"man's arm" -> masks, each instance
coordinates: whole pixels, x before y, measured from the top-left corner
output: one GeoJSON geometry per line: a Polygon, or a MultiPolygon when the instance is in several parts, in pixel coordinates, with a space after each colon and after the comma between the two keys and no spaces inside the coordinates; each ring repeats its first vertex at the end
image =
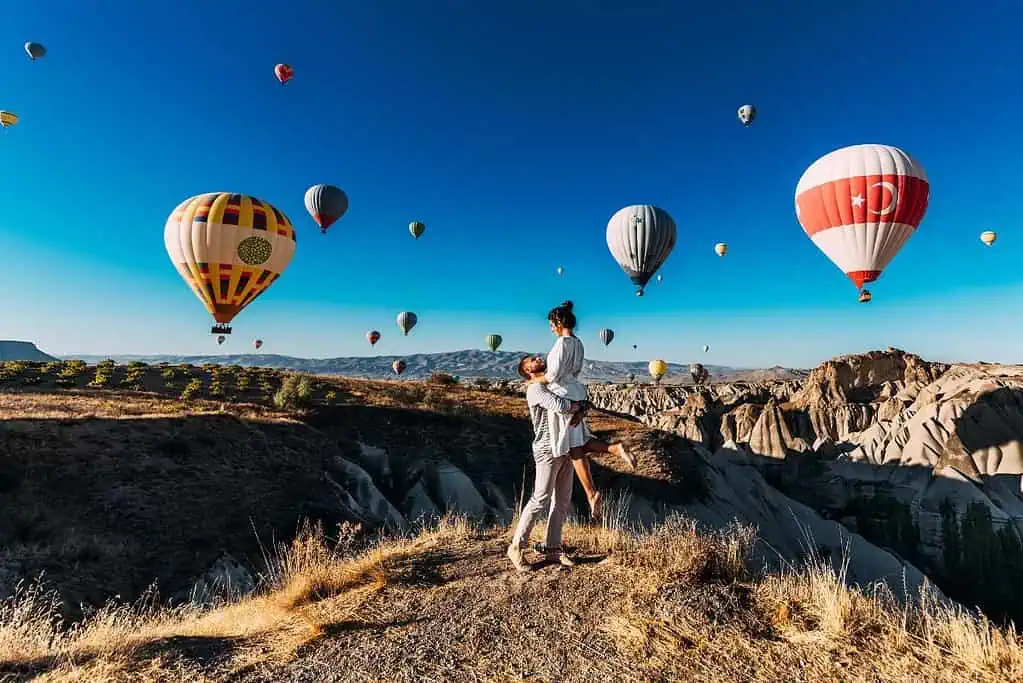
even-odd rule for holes
{"type": "Polygon", "coordinates": [[[576,411],[578,407],[575,403],[567,399],[558,396],[541,384],[535,383],[530,383],[527,388],[527,401],[531,404],[539,405],[546,410],[566,414],[570,414],[576,411]]]}

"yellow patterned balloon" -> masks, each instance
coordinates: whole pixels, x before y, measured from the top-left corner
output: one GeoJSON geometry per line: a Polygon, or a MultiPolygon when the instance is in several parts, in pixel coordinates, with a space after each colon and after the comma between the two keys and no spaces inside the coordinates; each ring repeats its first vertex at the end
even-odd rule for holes
{"type": "Polygon", "coordinates": [[[656,359],[649,362],[648,369],[649,373],[654,379],[659,380],[667,373],[668,369],[667,363],[664,360],[656,359]]]}
{"type": "Polygon", "coordinates": [[[0,127],[7,128],[16,124],[19,119],[18,115],[7,111],[0,111],[0,127]]]}
{"type": "Polygon", "coordinates": [[[231,333],[229,324],[237,314],[273,284],[291,261],[296,247],[295,230],[286,216],[271,204],[247,195],[226,193],[208,193],[189,198],[174,209],[165,226],[165,245],[170,258],[178,272],[218,323],[212,330],[217,334],[231,333]]]}

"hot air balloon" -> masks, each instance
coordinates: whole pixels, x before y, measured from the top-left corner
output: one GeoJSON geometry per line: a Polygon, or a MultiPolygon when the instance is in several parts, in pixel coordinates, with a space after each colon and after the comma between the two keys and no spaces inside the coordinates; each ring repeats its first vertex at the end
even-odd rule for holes
{"type": "Polygon", "coordinates": [[[282,85],[286,84],[294,75],[294,70],[289,64],[280,63],[275,66],[274,71],[276,77],[282,85]]]}
{"type": "Polygon", "coordinates": [[[606,346],[612,342],[614,338],[614,331],[608,328],[603,328],[598,332],[598,336],[601,342],[606,346]]]}
{"type": "Polygon", "coordinates": [[[725,243],[717,243],[714,248],[716,253],[719,257],[723,257],[727,252],[729,246],[725,243]]]}
{"type": "Polygon", "coordinates": [[[751,104],[746,104],[739,107],[737,111],[737,115],[740,122],[745,126],[749,126],[753,121],[757,115],[757,111],[755,106],[751,104]]]}
{"type": "Polygon", "coordinates": [[[629,373],[628,375],[628,379],[630,383],[635,381],[636,376],[635,375],[634,373],[629,373]]]}
{"type": "Polygon", "coordinates": [[[318,184],[310,187],[305,194],[304,199],[306,209],[314,219],[321,229],[321,233],[325,234],[328,228],[347,211],[349,204],[348,198],[344,191],[333,185],[318,184]]]}
{"type": "Polygon", "coordinates": [[[164,238],[168,255],[178,272],[217,322],[212,329],[212,334],[231,334],[230,324],[236,315],[270,287],[286,269],[294,254],[296,246],[295,230],[285,215],[269,203],[246,195],[220,192],[203,194],[188,198],[175,208],[166,222],[164,238]]]}
{"type": "Polygon", "coordinates": [[[928,203],[929,185],[926,174],[920,163],[898,148],[874,143],[838,149],[820,158],[805,171],[796,186],[795,201],[797,217],[804,230],[818,248],[849,277],[858,289],[875,280],[917,228],[924,217],[928,203]]]}
{"type": "Polygon", "coordinates": [[[674,221],[665,210],[649,205],[630,205],[616,212],[608,222],[606,233],[607,245],[612,255],[637,287],[637,296],[642,296],[645,286],[671,253],[676,241],[676,227],[674,221]]]}
{"type": "Polygon", "coordinates": [[[216,338],[218,345],[222,345],[226,339],[226,336],[222,335],[221,335],[216,338]]]}
{"type": "Polygon", "coordinates": [[[865,289],[860,291],[858,299],[859,303],[869,303],[872,299],[872,293],[868,290],[865,289]]]}
{"type": "Polygon", "coordinates": [[[502,343],[503,339],[501,335],[495,334],[487,335],[485,341],[490,350],[496,352],[502,343]]]}
{"type": "Polygon", "coordinates": [[[6,129],[16,124],[19,119],[18,115],[7,111],[0,111],[0,127],[6,129]]]}
{"type": "Polygon", "coordinates": [[[635,350],[637,350],[638,346],[635,344],[633,344],[632,347],[635,350]]]}
{"type": "Polygon", "coordinates": [[[656,277],[656,280],[657,284],[661,284],[663,281],[663,276],[662,274],[658,274],[656,277]]]}
{"type": "Polygon", "coordinates": [[[257,340],[254,340],[253,344],[256,350],[258,350],[262,347],[263,343],[264,342],[260,339],[255,339],[257,340]]]}
{"type": "Polygon", "coordinates": [[[425,225],[418,221],[414,221],[409,223],[409,230],[411,234],[414,238],[418,240],[421,235],[425,232],[425,225]]]}
{"type": "Polygon", "coordinates": [[[695,384],[700,384],[706,381],[709,377],[708,371],[699,363],[692,363],[689,367],[689,371],[692,379],[695,384]]]}
{"type": "Polygon", "coordinates": [[[655,382],[659,383],[668,370],[668,366],[666,362],[659,359],[650,361],[648,368],[649,374],[654,378],[655,382]]]}
{"type": "Polygon", "coordinates": [[[24,48],[30,59],[34,60],[43,57],[46,53],[46,48],[40,43],[30,41],[25,43],[24,48]]]}
{"type": "Polygon", "coordinates": [[[980,240],[987,246],[991,246],[997,239],[997,233],[993,231],[983,231],[980,236],[980,240]]]}
{"type": "Polygon", "coordinates": [[[407,366],[405,361],[401,359],[396,359],[392,364],[392,368],[395,375],[400,376],[405,370],[407,366]]]}
{"type": "Polygon", "coordinates": [[[366,337],[367,341],[373,346],[379,341],[381,337],[381,332],[374,330],[370,330],[372,331],[367,332],[366,337]]]}
{"type": "Polygon", "coordinates": [[[707,352],[709,352],[710,346],[705,344],[703,347],[703,351],[706,353],[707,352]]]}
{"type": "Polygon", "coordinates": [[[564,275],[564,268],[559,266],[556,270],[556,273],[559,277],[564,275]]]}
{"type": "Polygon", "coordinates": [[[397,323],[403,334],[407,336],[409,332],[417,323],[418,319],[416,314],[411,312],[400,312],[397,317],[397,323]]]}

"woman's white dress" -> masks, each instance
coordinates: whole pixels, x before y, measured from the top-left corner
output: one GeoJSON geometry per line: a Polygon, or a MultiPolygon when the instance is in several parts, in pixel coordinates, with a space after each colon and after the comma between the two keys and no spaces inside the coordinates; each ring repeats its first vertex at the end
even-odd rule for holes
{"type": "MultiPolygon", "coordinates": [[[[571,401],[583,401],[587,399],[587,388],[579,379],[584,363],[584,346],[576,336],[559,336],[546,359],[547,366],[545,374],[548,382],[547,386],[550,391],[571,401]]],[[[549,411],[548,418],[552,447],[555,456],[566,455],[571,448],[582,446],[592,437],[584,420],[574,426],[569,425],[572,416],[549,411]]]]}

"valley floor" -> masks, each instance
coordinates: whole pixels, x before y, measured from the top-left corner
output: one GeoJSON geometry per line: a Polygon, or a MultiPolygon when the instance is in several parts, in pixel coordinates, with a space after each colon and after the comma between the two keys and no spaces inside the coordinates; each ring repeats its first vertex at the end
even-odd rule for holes
{"type": "Polygon", "coordinates": [[[925,599],[915,608],[900,608],[882,594],[870,596],[847,588],[827,563],[813,561],[786,574],[760,574],[749,570],[750,530],[739,527],[711,536],[697,534],[691,522],[673,517],[651,532],[638,534],[619,529],[574,526],[567,536],[581,563],[570,570],[553,565],[518,574],[504,558],[507,530],[477,528],[460,519],[446,518],[437,527],[396,539],[367,540],[356,527],[344,523],[329,543],[318,530],[306,528],[275,562],[262,590],[249,597],[210,608],[109,607],[69,631],[59,629],[54,605],[40,592],[25,588],[0,607],[0,676],[43,681],[249,681],[860,681],[864,680],[1005,681],[1023,679],[1023,640],[954,608],[925,599]]]}

